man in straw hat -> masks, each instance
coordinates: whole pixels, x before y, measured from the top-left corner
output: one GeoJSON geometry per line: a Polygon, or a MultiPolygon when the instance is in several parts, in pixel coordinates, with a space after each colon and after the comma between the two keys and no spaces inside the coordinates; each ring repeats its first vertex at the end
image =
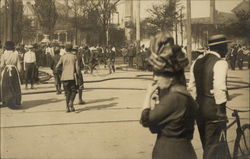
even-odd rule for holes
{"type": "Polygon", "coordinates": [[[197,119],[197,123],[204,152],[202,157],[205,159],[228,158],[228,154],[225,143],[221,137],[227,133],[225,131],[227,119],[226,113],[227,91],[226,80],[228,68],[228,64],[224,57],[228,53],[227,45],[228,41],[224,35],[215,35],[210,37],[208,41],[208,45],[210,50],[204,55],[198,57],[196,61],[192,64],[190,72],[190,76],[189,89],[199,105],[199,111],[197,119]]]}

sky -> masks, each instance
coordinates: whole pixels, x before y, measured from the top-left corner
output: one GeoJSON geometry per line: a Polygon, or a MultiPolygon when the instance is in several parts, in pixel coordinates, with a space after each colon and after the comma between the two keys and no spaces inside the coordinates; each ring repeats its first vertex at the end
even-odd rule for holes
{"type": "MultiPolygon", "coordinates": [[[[191,10],[192,10],[191,14],[192,18],[203,17],[208,17],[209,15],[209,7],[210,5],[209,0],[191,0],[191,10]]],[[[225,12],[231,12],[231,10],[241,2],[244,0],[216,0],[216,8],[218,11],[225,12]]],[[[160,4],[166,0],[140,0],[141,9],[140,14],[142,19],[143,19],[149,15],[147,11],[148,9],[152,8],[152,5],[156,4],[160,4]]],[[[125,10],[124,0],[121,0],[118,4],[118,9],[120,21],[121,21],[124,16],[125,10]]],[[[181,6],[182,4],[185,8],[186,6],[186,0],[181,0],[181,6]]],[[[32,2],[35,0],[23,0],[24,3],[29,1],[32,2]]],[[[63,3],[65,1],[63,0],[56,0],[58,1],[63,3]]],[[[136,2],[138,0],[134,0],[134,5],[136,2]]],[[[184,13],[186,12],[184,8],[184,13]]]]}
{"type": "MultiPolygon", "coordinates": [[[[210,3],[210,1],[208,0],[191,0],[191,5],[192,15],[190,15],[194,18],[201,17],[205,17],[209,16],[210,9],[209,11],[210,3]]],[[[216,8],[218,11],[225,12],[231,12],[231,10],[241,2],[244,0],[216,0],[216,8]]],[[[144,18],[148,16],[149,15],[147,11],[148,9],[152,8],[152,5],[156,4],[160,4],[164,2],[166,0],[140,0],[141,4],[141,17],[144,18]]],[[[124,10],[124,3],[122,2],[121,1],[119,6],[118,7],[118,11],[119,9],[122,13],[122,10],[124,10]]],[[[183,5],[186,9],[186,0],[181,0],[180,5],[183,5]]],[[[184,12],[186,12],[185,10],[184,8],[184,12]]]]}

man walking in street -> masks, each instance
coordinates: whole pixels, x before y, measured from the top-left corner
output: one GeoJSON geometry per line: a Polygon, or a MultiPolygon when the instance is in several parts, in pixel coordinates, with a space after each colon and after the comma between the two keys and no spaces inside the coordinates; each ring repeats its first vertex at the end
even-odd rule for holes
{"type": "Polygon", "coordinates": [[[73,54],[73,48],[72,44],[66,44],[65,48],[66,52],[60,59],[56,67],[56,69],[60,69],[61,66],[62,68],[62,73],[61,80],[63,84],[64,89],[66,98],[66,112],[75,111],[75,109],[73,105],[77,90],[76,83],[77,78],[76,78],[79,73],[80,75],[80,70],[77,63],[78,63],[76,55],[73,54]]]}
{"type": "Polygon", "coordinates": [[[108,61],[109,74],[115,73],[115,60],[116,52],[114,51],[116,51],[114,47],[111,49],[111,46],[109,46],[108,50],[108,54],[107,57],[108,55],[107,63],[108,61]]]}
{"type": "Polygon", "coordinates": [[[24,59],[23,64],[24,62],[25,79],[25,86],[26,90],[28,87],[28,83],[30,80],[31,88],[31,89],[35,88],[33,87],[35,75],[36,60],[36,56],[34,52],[32,51],[33,47],[32,45],[28,45],[27,47],[28,51],[24,54],[24,59]]]}
{"type": "Polygon", "coordinates": [[[235,70],[235,68],[237,57],[238,48],[236,44],[232,47],[229,58],[230,62],[230,66],[232,70],[235,70]]]}
{"type": "Polygon", "coordinates": [[[237,63],[240,71],[241,70],[243,69],[243,67],[244,55],[242,46],[240,44],[239,47],[237,54],[238,54],[237,57],[237,63]]]}
{"type": "Polygon", "coordinates": [[[226,81],[228,68],[228,64],[224,58],[227,52],[227,41],[224,35],[214,35],[209,39],[208,44],[210,51],[207,52],[207,54],[199,56],[196,60],[191,67],[190,74],[189,89],[199,105],[199,110],[197,118],[197,124],[201,140],[204,153],[203,154],[203,159],[225,159],[229,158],[225,142],[221,137],[226,135],[226,126],[227,118],[226,113],[227,91],[226,81]]]}
{"type": "Polygon", "coordinates": [[[128,57],[129,67],[133,68],[131,67],[133,67],[133,63],[134,57],[136,54],[136,50],[134,46],[134,44],[131,44],[128,49],[128,57]]]}

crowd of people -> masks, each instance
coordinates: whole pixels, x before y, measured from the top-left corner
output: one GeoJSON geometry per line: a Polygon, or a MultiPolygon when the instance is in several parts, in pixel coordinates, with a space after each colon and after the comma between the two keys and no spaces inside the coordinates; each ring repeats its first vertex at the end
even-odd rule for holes
{"type": "MultiPolygon", "coordinates": [[[[91,75],[97,67],[95,66],[103,64],[106,69],[108,69],[110,74],[115,73],[116,70],[115,65],[116,58],[121,51],[120,55],[123,56],[124,62],[129,64],[129,67],[135,67],[142,69],[142,66],[145,66],[146,56],[144,56],[147,52],[143,44],[138,54],[137,55],[135,45],[128,45],[130,47],[119,50],[112,46],[104,47],[98,45],[89,47],[87,46],[74,46],[70,43],[66,43],[65,45],[50,44],[44,45],[45,44],[36,45],[38,44],[30,45],[21,45],[15,46],[14,42],[8,41],[5,45],[5,49],[1,54],[1,69],[6,72],[5,68],[10,68],[6,71],[8,72],[14,68],[16,68],[18,79],[17,77],[12,80],[19,80],[21,82],[12,89],[8,89],[11,86],[7,84],[2,85],[2,91],[5,91],[5,86],[9,91],[9,99],[1,98],[3,104],[11,108],[20,108],[20,102],[8,104],[9,100],[11,100],[10,96],[16,93],[14,90],[21,88],[20,84],[25,84],[25,89],[34,89],[34,83],[39,81],[38,73],[39,67],[50,67],[53,73],[55,81],[55,86],[57,94],[61,94],[63,85],[66,97],[67,112],[74,110],[73,103],[77,91],[79,95],[79,104],[85,104],[84,100],[82,99],[83,85],[83,78],[80,70],[85,70],[87,65],[90,70],[91,75]],[[15,61],[11,61],[10,64],[6,64],[9,62],[8,58],[12,59],[15,54],[15,61]],[[66,84],[65,81],[71,81],[66,84]],[[75,83],[71,80],[75,79],[75,83]],[[72,85],[76,86],[74,89],[72,85]],[[136,65],[133,65],[135,61],[136,65]],[[29,83],[31,87],[28,87],[29,83]]],[[[4,81],[4,77],[0,80],[4,81]]],[[[13,76],[8,77],[13,78],[13,76]]]]}
{"type": "MultiPolygon", "coordinates": [[[[196,120],[202,145],[204,159],[225,159],[229,157],[226,145],[225,140],[221,140],[221,133],[226,134],[226,127],[227,117],[226,113],[227,93],[227,87],[226,82],[229,65],[226,59],[230,59],[230,66],[234,71],[236,59],[240,70],[243,66],[243,61],[241,56],[244,50],[240,45],[234,45],[230,51],[227,46],[229,42],[224,35],[215,35],[210,37],[208,41],[209,50],[198,56],[192,64],[190,70],[190,79],[187,86],[184,71],[189,62],[182,47],[174,44],[174,40],[169,34],[161,33],[152,38],[150,48],[150,52],[143,44],[137,53],[135,45],[132,44],[120,50],[124,63],[128,62],[129,67],[134,67],[135,60],[137,69],[149,69],[153,70],[154,80],[149,86],[144,103],[140,122],[145,127],[149,127],[150,131],[157,134],[157,138],[152,155],[152,159],[162,159],[168,157],[172,159],[197,159],[196,154],[191,142],[194,132],[194,125],[196,120]],[[152,99],[158,100],[152,105],[152,99]]],[[[0,99],[4,105],[14,109],[21,108],[21,80],[25,81],[25,87],[27,90],[30,83],[32,90],[34,87],[34,83],[38,77],[38,67],[43,66],[50,67],[54,75],[57,94],[61,94],[63,87],[65,93],[66,107],[66,112],[71,112],[75,111],[74,103],[77,93],[79,94],[79,104],[84,104],[83,96],[84,82],[81,70],[87,65],[91,68],[91,74],[97,65],[102,64],[108,68],[110,73],[115,73],[115,61],[118,50],[114,47],[89,46],[82,47],[74,46],[70,43],[60,46],[47,46],[29,45],[16,47],[12,41],[7,41],[5,45],[5,50],[1,57],[1,90],[0,99]]]]}
{"type": "Polygon", "coordinates": [[[246,59],[248,62],[248,67],[250,70],[250,48],[244,47],[242,45],[238,44],[234,44],[234,46],[233,44],[230,51],[229,49],[229,53],[228,53],[226,58],[230,65],[230,68],[233,70],[235,70],[236,66],[236,63],[238,67],[241,71],[243,68],[243,63],[246,59]]]}

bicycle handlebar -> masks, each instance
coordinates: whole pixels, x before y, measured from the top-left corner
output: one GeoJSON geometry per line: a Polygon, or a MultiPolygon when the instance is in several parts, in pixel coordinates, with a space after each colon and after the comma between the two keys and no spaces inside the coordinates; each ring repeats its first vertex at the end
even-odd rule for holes
{"type": "Polygon", "coordinates": [[[250,112],[250,110],[241,110],[233,109],[227,106],[226,107],[226,108],[232,111],[235,111],[241,113],[246,112],[250,112]]]}

